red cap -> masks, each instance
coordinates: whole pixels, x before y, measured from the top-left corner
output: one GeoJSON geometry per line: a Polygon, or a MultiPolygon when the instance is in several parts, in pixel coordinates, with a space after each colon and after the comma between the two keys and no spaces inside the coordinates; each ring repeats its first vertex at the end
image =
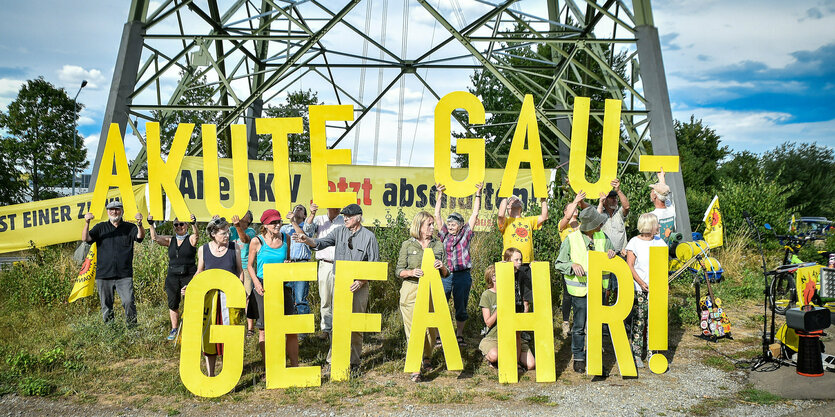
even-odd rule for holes
{"type": "Polygon", "coordinates": [[[273,209],[269,209],[264,212],[261,217],[261,224],[269,224],[275,221],[281,221],[281,215],[277,210],[273,209]]]}

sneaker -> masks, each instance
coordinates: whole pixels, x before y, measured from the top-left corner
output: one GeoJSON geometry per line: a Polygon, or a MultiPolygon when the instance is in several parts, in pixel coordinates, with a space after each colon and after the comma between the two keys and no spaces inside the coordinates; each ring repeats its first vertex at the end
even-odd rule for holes
{"type": "Polygon", "coordinates": [[[330,363],[327,363],[321,367],[323,377],[328,378],[330,377],[331,369],[331,365],[330,363]]]}
{"type": "Polygon", "coordinates": [[[577,373],[585,373],[585,361],[579,361],[575,359],[573,362],[573,370],[577,373]]]}
{"type": "Polygon", "coordinates": [[[246,337],[252,337],[256,334],[255,333],[254,329],[247,329],[246,333],[246,337]]]}
{"type": "Polygon", "coordinates": [[[175,340],[178,332],[178,329],[176,328],[174,329],[172,329],[167,337],[168,342],[169,341],[171,341],[175,340]]]}
{"type": "Polygon", "coordinates": [[[434,348],[438,348],[442,347],[442,342],[440,337],[436,337],[435,344],[434,348]]]}
{"type": "Polygon", "coordinates": [[[569,322],[565,321],[563,321],[561,326],[562,332],[562,336],[564,339],[568,338],[570,331],[570,329],[569,322]]]}

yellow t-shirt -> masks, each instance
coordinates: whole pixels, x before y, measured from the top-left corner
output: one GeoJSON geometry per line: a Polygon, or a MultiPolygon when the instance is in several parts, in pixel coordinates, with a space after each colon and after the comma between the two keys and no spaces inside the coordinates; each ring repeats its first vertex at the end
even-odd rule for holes
{"type": "Polygon", "coordinates": [[[565,241],[566,237],[572,232],[576,230],[570,226],[566,227],[566,228],[559,232],[559,236],[561,241],[565,241]]]}
{"type": "Polygon", "coordinates": [[[538,224],[538,216],[532,216],[520,218],[505,218],[503,237],[503,251],[511,247],[517,248],[521,251],[523,259],[523,263],[530,263],[533,259],[533,240],[532,231],[542,228],[538,224]]]}

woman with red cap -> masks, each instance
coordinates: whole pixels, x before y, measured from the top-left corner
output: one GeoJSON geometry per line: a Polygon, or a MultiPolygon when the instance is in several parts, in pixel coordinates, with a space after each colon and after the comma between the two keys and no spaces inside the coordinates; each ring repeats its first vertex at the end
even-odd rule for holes
{"type": "MultiPolygon", "coordinates": [[[[259,348],[264,358],[265,335],[264,328],[264,265],[285,262],[288,258],[289,238],[281,232],[281,215],[277,210],[269,209],[264,212],[261,217],[261,235],[250,241],[248,264],[249,275],[258,279],[253,279],[253,290],[259,313],[259,317],[255,325],[259,332],[259,348]]],[[[286,343],[286,350],[291,366],[298,366],[298,335],[288,333],[286,343]]],[[[294,300],[292,289],[285,285],[283,289],[284,293],[284,315],[290,315],[294,314],[294,300]]]]}

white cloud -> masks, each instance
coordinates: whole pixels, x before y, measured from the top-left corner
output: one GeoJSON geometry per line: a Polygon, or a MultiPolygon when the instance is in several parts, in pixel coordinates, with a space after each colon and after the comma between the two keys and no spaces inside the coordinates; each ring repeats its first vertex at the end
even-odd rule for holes
{"type": "Polygon", "coordinates": [[[97,69],[86,70],[80,66],[70,65],[64,65],[61,69],[57,71],[59,80],[65,84],[75,84],[80,85],[83,80],[89,81],[85,88],[96,90],[105,85],[106,80],[102,72],[97,69]]]}
{"type": "Polygon", "coordinates": [[[831,135],[835,128],[835,119],[826,121],[805,123],[792,123],[793,116],[789,113],[777,112],[735,111],[711,108],[688,108],[683,106],[674,110],[674,118],[681,120],[689,120],[690,115],[694,114],[719,135],[724,145],[728,145],[734,150],[747,150],[758,153],[769,150],[786,141],[807,142],[812,142],[831,147],[835,147],[835,138],[831,135]]]}
{"type": "Polygon", "coordinates": [[[16,98],[19,91],[21,87],[26,81],[11,79],[0,78],[0,108],[5,110],[12,101],[16,98]]]}

